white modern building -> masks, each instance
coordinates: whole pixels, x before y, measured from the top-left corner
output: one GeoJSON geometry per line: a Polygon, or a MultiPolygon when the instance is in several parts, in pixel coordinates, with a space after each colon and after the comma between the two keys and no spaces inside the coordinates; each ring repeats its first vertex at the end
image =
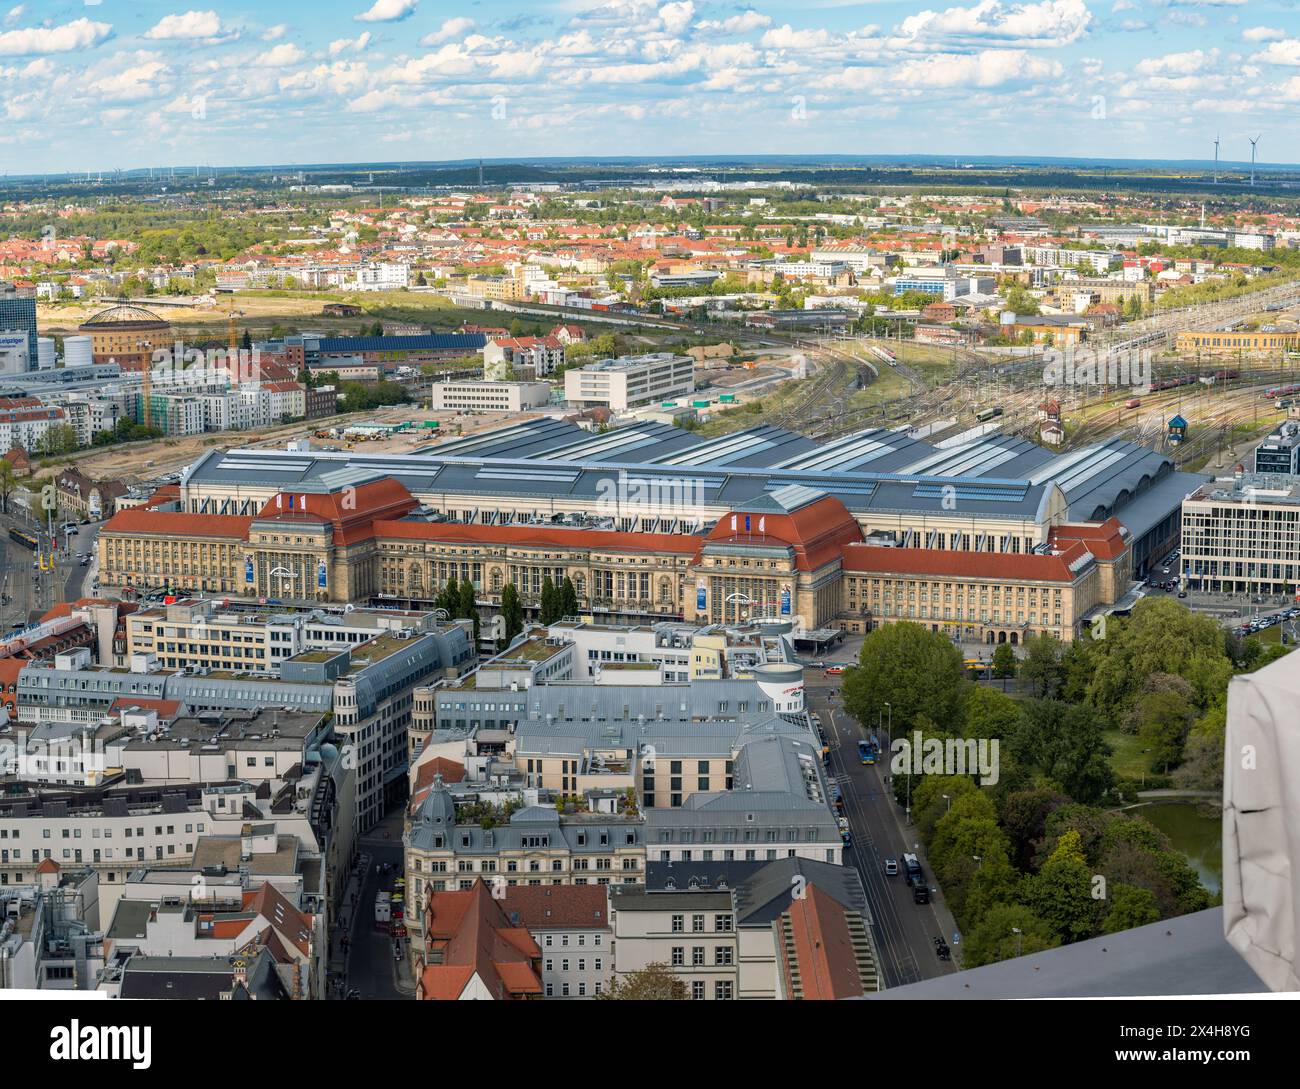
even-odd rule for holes
{"type": "Polygon", "coordinates": [[[435,411],[495,411],[515,413],[546,406],[550,400],[550,386],[547,382],[469,381],[435,383],[431,389],[431,409],[435,411]]]}
{"type": "Polygon", "coordinates": [[[571,405],[581,408],[607,407],[618,414],[633,408],[688,394],[694,391],[694,361],[691,357],[665,353],[653,353],[641,356],[602,360],[565,373],[565,397],[571,405]]]}

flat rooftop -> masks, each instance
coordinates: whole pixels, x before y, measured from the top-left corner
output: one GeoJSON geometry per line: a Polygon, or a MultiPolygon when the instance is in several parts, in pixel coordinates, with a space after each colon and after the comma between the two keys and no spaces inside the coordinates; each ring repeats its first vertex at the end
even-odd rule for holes
{"type": "Polygon", "coordinates": [[[870,994],[872,1000],[907,999],[1033,999],[1270,993],[1265,985],[1225,939],[1222,908],[1213,908],[1138,928],[870,994]]]}

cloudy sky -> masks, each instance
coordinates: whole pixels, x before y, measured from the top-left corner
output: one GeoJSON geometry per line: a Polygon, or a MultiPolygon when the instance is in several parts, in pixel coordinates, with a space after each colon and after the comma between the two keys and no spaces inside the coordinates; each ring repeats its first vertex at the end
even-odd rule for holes
{"type": "Polygon", "coordinates": [[[1261,132],[1260,161],[1295,162],[1300,130],[1300,7],[1295,0],[985,0],[939,4],[818,0],[607,0],[276,0],[275,4],[214,0],[0,0],[0,171],[16,173],[199,163],[222,165],[565,155],[758,153],[981,154],[1207,159],[1220,132],[1224,160],[1249,159],[1247,136],[1261,132]]]}

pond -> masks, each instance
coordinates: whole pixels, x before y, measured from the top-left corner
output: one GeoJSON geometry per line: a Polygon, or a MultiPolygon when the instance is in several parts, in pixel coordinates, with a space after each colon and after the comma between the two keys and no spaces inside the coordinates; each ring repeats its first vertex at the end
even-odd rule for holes
{"type": "Polygon", "coordinates": [[[1176,849],[1183,853],[1206,889],[1215,894],[1220,891],[1222,876],[1222,819],[1219,811],[1191,803],[1170,801],[1149,804],[1130,811],[1134,815],[1143,817],[1167,835],[1176,849]]]}

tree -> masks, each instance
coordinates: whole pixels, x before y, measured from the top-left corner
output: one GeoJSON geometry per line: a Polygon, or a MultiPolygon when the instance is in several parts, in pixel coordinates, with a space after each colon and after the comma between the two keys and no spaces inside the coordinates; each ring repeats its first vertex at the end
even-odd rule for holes
{"type": "Polygon", "coordinates": [[[1092,652],[1096,665],[1087,690],[1087,698],[1106,716],[1119,720],[1125,715],[1149,678],[1156,674],[1175,674],[1191,684],[1193,702],[1198,710],[1207,709],[1225,690],[1234,668],[1225,651],[1223,633],[1214,618],[1192,613],[1174,598],[1146,599],[1135,606],[1129,619],[1108,618],[1104,638],[1094,642],[1092,652]]]}
{"type": "Polygon", "coordinates": [[[652,962],[642,969],[614,976],[606,990],[598,997],[602,1000],[659,1001],[665,1000],[682,1001],[688,1000],[688,992],[684,983],[675,976],[667,964],[660,962],[652,962]]]}
{"type": "Polygon", "coordinates": [[[4,512],[8,514],[8,499],[17,486],[17,480],[12,466],[9,461],[0,458],[0,501],[3,505],[4,512]]]}
{"type": "Polygon", "coordinates": [[[1037,770],[1071,797],[1084,802],[1099,801],[1113,784],[1114,774],[1108,760],[1112,750],[1103,738],[1103,719],[1088,705],[1070,705],[1054,700],[1033,700],[1024,705],[1025,715],[1020,729],[1008,740],[1013,756],[1021,763],[1037,770]]]}
{"type": "Polygon", "coordinates": [[[1070,799],[1058,791],[1040,787],[1011,793],[1002,799],[1000,813],[1001,825],[1008,835],[1014,862],[1021,868],[1027,868],[1031,863],[1036,847],[1045,838],[1047,821],[1054,811],[1069,803],[1070,799]]]}
{"type": "Polygon", "coordinates": [[[560,604],[556,588],[550,575],[546,575],[543,580],[540,600],[539,619],[542,624],[547,625],[554,623],[558,619],[560,604]]]}
{"type": "Polygon", "coordinates": [[[1195,709],[1184,695],[1171,688],[1144,693],[1133,707],[1133,717],[1136,721],[1138,737],[1151,752],[1151,768],[1161,768],[1167,772],[1169,768],[1182,762],[1185,744],[1195,716],[1195,709]]]}
{"type": "Polygon", "coordinates": [[[1015,653],[1010,644],[998,644],[992,658],[993,676],[998,679],[1015,677],[1017,665],[1015,653]]]}
{"type": "Polygon", "coordinates": [[[560,616],[565,617],[577,616],[580,608],[574,584],[570,577],[566,575],[563,580],[559,590],[560,598],[560,616]]]}
{"type": "Polygon", "coordinates": [[[974,686],[968,692],[964,706],[964,725],[960,733],[964,738],[999,739],[1010,737],[1022,724],[1023,712],[1019,703],[1013,698],[995,689],[982,686],[974,686]]]}
{"type": "Polygon", "coordinates": [[[1060,639],[1050,634],[1043,634],[1029,637],[1024,640],[1025,655],[1020,667],[1021,676],[1030,682],[1036,695],[1048,698],[1056,698],[1065,680],[1065,672],[1063,664],[1064,647],[1060,639]]]}
{"type": "Polygon", "coordinates": [[[966,966],[975,967],[1055,947],[1061,942],[1050,926],[1026,906],[1012,903],[996,904],[985,912],[977,925],[966,935],[966,966]]]}
{"type": "Polygon", "coordinates": [[[504,649],[523,629],[523,612],[517,589],[513,583],[507,583],[503,588],[501,598],[501,615],[504,621],[504,636],[498,643],[498,650],[504,649]]]}
{"type": "Polygon", "coordinates": [[[1093,896],[1093,871],[1083,850],[1079,832],[1071,830],[1059,839],[1056,848],[1037,874],[1028,880],[1026,887],[1026,904],[1066,942],[1074,941],[1093,936],[1100,926],[1104,901],[1093,896]]]}
{"type": "Polygon", "coordinates": [[[478,645],[480,621],[477,605],[475,588],[470,578],[466,577],[461,583],[458,593],[456,617],[473,620],[474,644],[478,645]]]}
{"type": "Polygon", "coordinates": [[[878,628],[866,637],[860,652],[859,667],[849,669],[844,677],[843,692],[845,708],[862,722],[873,721],[888,702],[891,706],[894,722],[908,724],[922,714],[946,732],[951,732],[959,721],[963,699],[969,683],[964,675],[962,654],[946,636],[904,620],[878,628]]]}
{"type": "Polygon", "coordinates": [[[1121,883],[1113,883],[1108,889],[1109,910],[1105,914],[1101,931],[1106,934],[1115,933],[1159,921],[1161,916],[1155,895],[1148,890],[1121,883]]]}

